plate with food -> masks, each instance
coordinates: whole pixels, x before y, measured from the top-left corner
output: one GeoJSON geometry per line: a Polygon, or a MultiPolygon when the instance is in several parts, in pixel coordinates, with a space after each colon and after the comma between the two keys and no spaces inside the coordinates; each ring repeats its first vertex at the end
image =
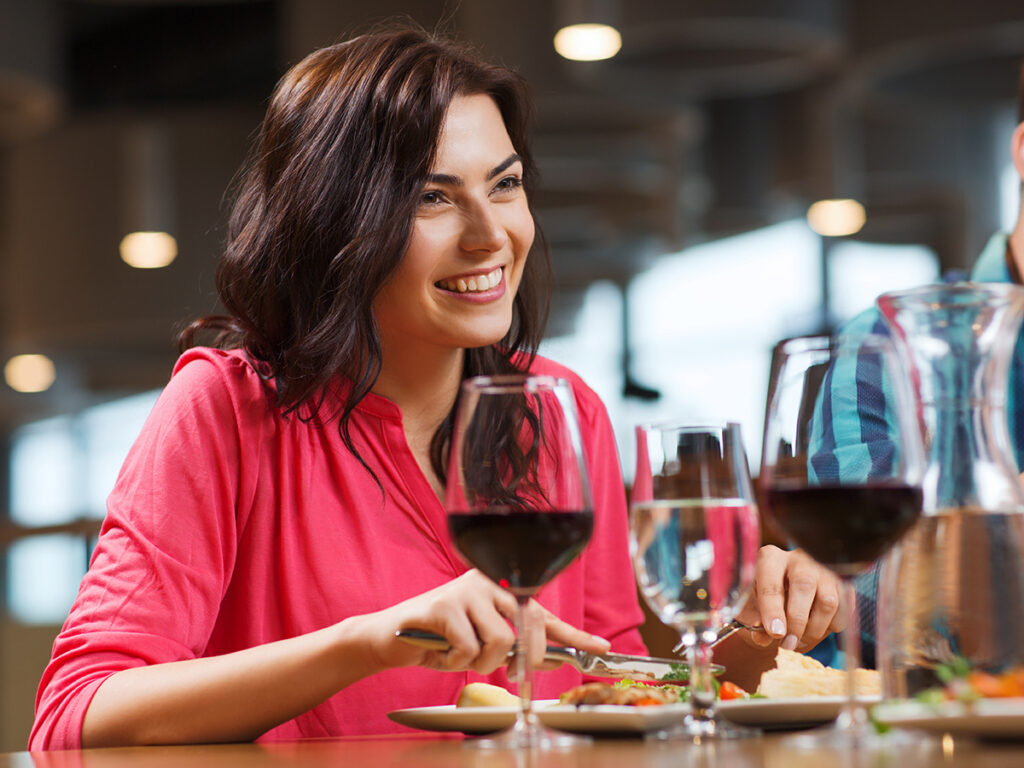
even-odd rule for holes
{"type": "MultiPolygon", "coordinates": [[[[790,729],[819,725],[836,719],[844,700],[846,673],[822,665],[814,659],[795,652],[780,650],[776,660],[777,667],[763,674],[757,692],[749,693],[728,681],[716,686],[720,698],[717,707],[721,716],[736,723],[766,729],[790,729]]],[[[538,717],[546,726],[575,733],[602,734],[644,733],[668,727],[682,719],[689,712],[688,689],[682,685],[650,683],[626,679],[613,682],[589,682],[566,691],[558,700],[538,701],[533,704],[538,717]]],[[[399,710],[389,713],[389,718],[404,725],[427,730],[483,734],[503,729],[514,722],[518,699],[505,689],[485,683],[472,683],[463,688],[457,704],[399,710]]],[[[880,701],[878,672],[858,669],[856,679],[859,692],[867,704],[880,701]]]]}
{"type": "MultiPolygon", "coordinates": [[[[445,732],[460,732],[471,735],[492,733],[511,726],[514,722],[519,705],[519,698],[501,687],[485,683],[471,683],[463,687],[456,704],[410,708],[397,710],[388,713],[389,719],[402,725],[423,730],[445,732]]],[[[535,702],[534,706],[538,709],[558,702],[553,700],[535,702]]]]}
{"type": "MultiPolygon", "coordinates": [[[[847,673],[824,665],[811,657],[797,652],[779,649],[776,658],[776,667],[763,673],[756,692],[750,696],[722,698],[716,709],[721,716],[737,724],[765,729],[794,729],[817,726],[833,721],[839,714],[846,699],[847,673]]],[[[869,706],[881,701],[881,680],[877,670],[856,669],[854,678],[858,699],[869,706]]]]}
{"type": "Polygon", "coordinates": [[[973,669],[964,659],[956,659],[937,668],[936,673],[942,684],[919,692],[911,700],[887,702],[874,708],[871,715],[875,721],[889,726],[916,729],[967,737],[1024,740],[1024,666],[996,673],[973,669]]]}
{"type": "MultiPolygon", "coordinates": [[[[542,700],[534,702],[534,708],[541,722],[550,727],[571,732],[592,734],[641,733],[670,725],[685,716],[690,708],[684,703],[685,687],[673,685],[651,685],[629,681],[619,681],[615,683],[588,683],[567,691],[560,700],[542,700]]],[[[471,683],[464,687],[456,704],[395,710],[387,714],[390,719],[404,725],[424,730],[461,732],[472,736],[499,731],[513,724],[519,703],[517,697],[504,689],[487,683],[471,683]]]]}

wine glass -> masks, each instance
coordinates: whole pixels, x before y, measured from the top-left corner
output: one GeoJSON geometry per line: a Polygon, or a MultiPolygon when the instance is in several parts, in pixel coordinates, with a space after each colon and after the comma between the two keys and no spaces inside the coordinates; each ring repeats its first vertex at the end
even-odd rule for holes
{"type": "Polygon", "coordinates": [[[659,740],[687,739],[697,741],[753,735],[757,732],[715,718],[715,690],[711,668],[711,656],[717,630],[733,619],[751,592],[760,537],[759,521],[739,424],[700,426],[665,423],[637,426],[637,463],[630,508],[630,544],[635,573],[644,599],[661,621],[679,631],[690,669],[690,712],[679,726],[653,734],[659,740]]]}
{"type": "Polygon", "coordinates": [[[512,593],[517,598],[515,678],[522,703],[513,727],[496,737],[472,742],[483,747],[547,747],[568,745],[586,740],[549,730],[540,724],[532,710],[533,670],[527,665],[524,643],[527,633],[525,606],[529,599],[582,552],[593,531],[593,509],[573,393],[569,381],[549,376],[505,375],[470,378],[463,382],[454,425],[446,489],[449,532],[454,545],[466,562],[512,593]]]}
{"type": "Polygon", "coordinates": [[[846,739],[851,747],[868,747],[876,736],[863,707],[857,702],[853,670],[860,666],[860,633],[854,578],[868,570],[918,519],[922,506],[921,484],[925,460],[914,398],[891,338],[867,334],[859,337],[799,337],[781,342],[775,350],[764,434],[761,475],[762,507],[768,521],[796,545],[841,577],[848,623],[841,636],[848,691],[843,711],[832,727],[798,737],[807,746],[838,743],[836,739],[846,739]]]}

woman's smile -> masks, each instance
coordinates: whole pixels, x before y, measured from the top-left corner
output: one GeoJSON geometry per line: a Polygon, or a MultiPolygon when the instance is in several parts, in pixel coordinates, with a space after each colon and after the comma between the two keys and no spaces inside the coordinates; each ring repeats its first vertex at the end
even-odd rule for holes
{"type": "Polygon", "coordinates": [[[458,294],[462,297],[472,300],[487,301],[502,297],[505,291],[505,284],[503,278],[504,268],[500,266],[484,273],[477,271],[438,281],[435,285],[443,291],[458,294]]]}

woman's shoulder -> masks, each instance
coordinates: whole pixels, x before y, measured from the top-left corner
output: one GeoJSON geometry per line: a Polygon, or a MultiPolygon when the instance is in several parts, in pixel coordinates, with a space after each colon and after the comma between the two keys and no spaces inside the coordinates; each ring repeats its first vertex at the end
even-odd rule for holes
{"type": "Polygon", "coordinates": [[[187,350],[179,357],[173,369],[167,390],[192,398],[224,398],[245,401],[258,400],[263,401],[274,396],[274,381],[267,366],[251,358],[245,350],[239,349],[225,350],[207,347],[195,347],[187,350]]]}

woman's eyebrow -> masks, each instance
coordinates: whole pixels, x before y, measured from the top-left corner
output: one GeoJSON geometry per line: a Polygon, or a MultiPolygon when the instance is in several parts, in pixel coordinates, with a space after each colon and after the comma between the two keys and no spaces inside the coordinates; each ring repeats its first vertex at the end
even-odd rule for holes
{"type": "Polygon", "coordinates": [[[490,180],[505,170],[514,163],[521,160],[520,155],[513,153],[501,163],[493,168],[487,175],[487,179],[490,180]]]}
{"type": "MultiPolygon", "coordinates": [[[[427,176],[427,182],[433,184],[453,186],[464,186],[464,180],[459,176],[451,174],[439,173],[432,173],[427,176]]],[[[521,157],[518,154],[514,153],[486,173],[486,180],[492,179],[515,163],[521,161],[521,157]]]]}

